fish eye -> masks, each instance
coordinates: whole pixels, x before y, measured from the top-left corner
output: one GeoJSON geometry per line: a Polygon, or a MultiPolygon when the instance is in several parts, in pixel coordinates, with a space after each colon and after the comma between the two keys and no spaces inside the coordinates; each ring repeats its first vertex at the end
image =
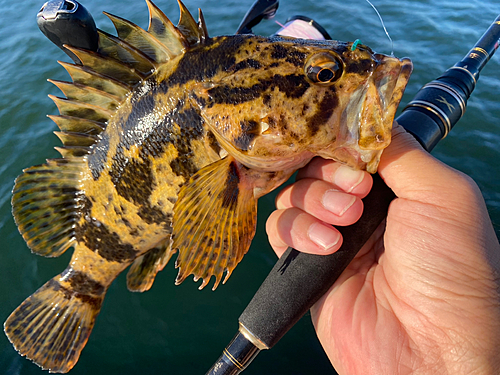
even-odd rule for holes
{"type": "Polygon", "coordinates": [[[341,77],[343,70],[343,65],[340,59],[332,53],[328,52],[322,52],[312,56],[306,63],[305,68],[305,73],[309,80],[316,84],[325,85],[330,85],[337,81],[341,77]]]}

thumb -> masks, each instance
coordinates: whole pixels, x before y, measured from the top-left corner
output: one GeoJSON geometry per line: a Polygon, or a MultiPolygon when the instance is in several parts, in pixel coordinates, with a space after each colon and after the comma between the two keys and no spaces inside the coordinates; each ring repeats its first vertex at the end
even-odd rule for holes
{"type": "Polygon", "coordinates": [[[475,184],[469,177],[439,161],[427,152],[422,147],[411,134],[407,133],[403,127],[395,123],[393,128],[391,144],[383,152],[378,170],[379,174],[399,198],[404,198],[415,201],[440,205],[443,195],[453,194],[464,185],[474,188],[475,184]]]}
{"type": "MultiPolygon", "coordinates": [[[[399,222],[406,222],[409,228],[413,217],[413,227],[429,225],[438,228],[443,228],[444,223],[451,224],[456,231],[455,239],[462,238],[457,242],[467,243],[469,234],[477,243],[486,244],[487,258],[498,267],[500,267],[500,254],[497,239],[483,198],[480,190],[476,183],[468,176],[450,167],[436,159],[423,149],[417,141],[399,125],[395,124],[393,130],[391,143],[382,155],[378,171],[380,175],[399,199],[391,205],[390,214],[397,215],[399,222]]],[[[472,252],[477,252],[472,244],[468,248],[472,252]]],[[[442,240],[446,237],[436,235],[442,240]]],[[[448,244],[452,239],[448,238],[448,244]]]]}

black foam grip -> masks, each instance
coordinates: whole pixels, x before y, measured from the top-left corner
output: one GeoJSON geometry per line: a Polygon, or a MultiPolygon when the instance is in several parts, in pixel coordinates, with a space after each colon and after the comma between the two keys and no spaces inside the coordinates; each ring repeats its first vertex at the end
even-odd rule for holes
{"type": "Polygon", "coordinates": [[[375,173],[373,187],[370,193],[364,200],[364,212],[358,222],[350,226],[337,228],[348,241],[344,241],[343,245],[336,253],[326,256],[306,254],[290,248],[278,261],[264,282],[238,320],[255,336],[270,348],[276,344],[279,340],[333,284],[364,244],[387,215],[389,204],[395,197],[394,193],[383,181],[379,175],[375,173]]]}

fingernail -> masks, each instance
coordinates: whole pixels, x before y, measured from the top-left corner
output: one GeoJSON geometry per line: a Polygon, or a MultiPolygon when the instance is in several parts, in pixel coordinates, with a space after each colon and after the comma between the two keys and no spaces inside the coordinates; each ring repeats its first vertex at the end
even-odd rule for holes
{"type": "Polygon", "coordinates": [[[311,240],[312,241],[323,249],[326,250],[330,249],[338,243],[340,239],[340,234],[332,228],[320,223],[313,223],[308,230],[308,235],[311,240]]]}
{"type": "Polygon", "coordinates": [[[342,216],[356,201],[356,197],[345,193],[334,190],[328,190],[323,196],[322,203],[325,208],[326,209],[331,212],[338,216],[342,216]]]}
{"type": "Polygon", "coordinates": [[[336,171],[334,177],[334,181],[333,181],[336,185],[342,189],[347,192],[351,192],[363,181],[365,174],[362,170],[355,170],[347,166],[340,166],[336,171]]]}

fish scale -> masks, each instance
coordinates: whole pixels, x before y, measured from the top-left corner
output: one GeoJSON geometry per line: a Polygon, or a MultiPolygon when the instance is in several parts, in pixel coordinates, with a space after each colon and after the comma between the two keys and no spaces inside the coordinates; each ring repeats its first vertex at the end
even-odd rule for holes
{"type": "Polygon", "coordinates": [[[74,248],[69,266],[26,299],[9,317],[4,325],[7,336],[19,353],[51,372],[67,372],[75,365],[88,339],[108,287],[128,266],[127,285],[132,292],[150,289],[156,275],[177,251],[178,284],[192,274],[195,281],[201,279],[200,290],[214,278],[213,289],[228,279],[249,248],[256,229],[257,199],[279,186],[316,155],[375,172],[381,152],[389,144],[392,121],[411,71],[411,62],[374,53],[366,46],[334,41],[312,41],[289,38],[240,35],[209,38],[201,10],[198,23],[179,0],[181,16],[177,27],[151,2],[147,0],[151,21],[147,31],[122,18],[106,13],[116,27],[118,37],[99,30],[99,46],[96,52],[65,46],[81,60],[82,65],[63,63],[73,82],[52,81],[63,93],[66,98],[52,97],[61,114],[50,116],[61,130],[55,133],[65,146],[56,148],[62,157],[27,169],[17,178],[13,193],[13,214],[21,234],[34,253],[51,257],[60,255],[70,247],[74,248]]]}

